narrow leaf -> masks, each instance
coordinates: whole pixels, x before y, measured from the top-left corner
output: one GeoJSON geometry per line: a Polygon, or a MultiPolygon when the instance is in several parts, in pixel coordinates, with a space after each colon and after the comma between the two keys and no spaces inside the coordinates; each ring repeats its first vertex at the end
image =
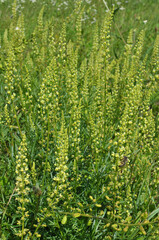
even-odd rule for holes
{"type": "Polygon", "coordinates": [[[155,209],[148,217],[148,220],[151,220],[155,215],[159,214],[159,208],[155,209]]]}

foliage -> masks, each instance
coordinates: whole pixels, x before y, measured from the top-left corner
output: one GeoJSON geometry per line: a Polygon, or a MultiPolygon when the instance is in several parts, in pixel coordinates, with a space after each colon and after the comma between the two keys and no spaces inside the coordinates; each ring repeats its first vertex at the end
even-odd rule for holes
{"type": "Polygon", "coordinates": [[[37,23],[31,34],[27,35],[27,27],[23,14],[18,15],[16,1],[14,1],[12,8],[12,19],[9,28],[5,30],[1,41],[0,64],[1,93],[0,104],[0,162],[0,239],[88,239],[92,240],[115,239],[155,239],[159,233],[158,228],[159,219],[158,194],[159,181],[158,150],[159,132],[158,121],[159,40],[157,35],[151,55],[145,55],[144,45],[145,33],[142,29],[134,43],[134,31],[130,30],[128,37],[121,54],[116,57],[112,54],[112,46],[114,11],[107,11],[101,25],[97,23],[91,27],[90,46],[85,43],[83,16],[85,7],[81,1],[77,1],[73,12],[62,22],[58,31],[56,31],[56,21],[52,18],[44,19],[45,7],[42,7],[37,18],[37,23]],[[70,34],[71,28],[74,34],[70,34]]]}

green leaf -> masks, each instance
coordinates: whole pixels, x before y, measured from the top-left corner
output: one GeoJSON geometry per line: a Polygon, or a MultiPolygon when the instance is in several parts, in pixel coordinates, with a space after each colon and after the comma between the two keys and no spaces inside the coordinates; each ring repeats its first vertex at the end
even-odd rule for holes
{"type": "Polygon", "coordinates": [[[155,209],[148,217],[148,220],[150,220],[156,215],[159,213],[159,208],[155,209]]]}
{"type": "Polygon", "coordinates": [[[7,239],[3,233],[2,236],[2,238],[0,239],[5,240],[7,239]]]}
{"type": "Polygon", "coordinates": [[[64,226],[66,224],[67,220],[67,215],[65,215],[62,220],[61,222],[64,226]]]}
{"type": "Polygon", "coordinates": [[[139,240],[144,240],[146,238],[142,236],[137,239],[139,240]]]}

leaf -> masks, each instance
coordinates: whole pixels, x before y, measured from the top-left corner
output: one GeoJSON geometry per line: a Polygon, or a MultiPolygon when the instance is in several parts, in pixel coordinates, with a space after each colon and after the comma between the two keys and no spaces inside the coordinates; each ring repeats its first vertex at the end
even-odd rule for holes
{"type": "Polygon", "coordinates": [[[114,11],[113,17],[113,21],[115,21],[114,18],[115,14],[117,13],[120,8],[121,7],[117,7],[114,11]]]}
{"type": "MultiPolygon", "coordinates": [[[[57,220],[55,222],[55,226],[60,229],[60,226],[57,220]]],[[[52,224],[53,226],[54,223],[50,221],[52,224]]]]}
{"type": "Polygon", "coordinates": [[[137,239],[139,240],[144,240],[146,238],[142,236],[137,239]]]}
{"type": "Polygon", "coordinates": [[[148,217],[148,220],[151,220],[155,215],[159,213],[159,208],[155,209],[148,217]]]}
{"type": "Polygon", "coordinates": [[[72,215],[74,216],[73,217],[77,218],[81,216],[81,214],[80,213],[76,213],[72,215]]]}
{"type": "Polygon", "coordinates": [[[66,224],[67,220],[67,215],[65,215],[62,220],[61,222],[64,226],[66,224]]]}
{"type": "Polygon", "coordinates": [[[7,239],[3,233],[2,236],[2,238],[0,239],[5,240],[7,239]]]}
{"type": "Polygon", "coordinates": [[[121,7],[117,7],[114,11],[114,15],[117,13],[120,8],[121,7]]]}
{"type": "Polygon", "coordinates": [[[139,231],[139,229],[137,227],[132,233],[130,237],[129,236],[129,240],[134,240],[137,235],[139,231]]]}

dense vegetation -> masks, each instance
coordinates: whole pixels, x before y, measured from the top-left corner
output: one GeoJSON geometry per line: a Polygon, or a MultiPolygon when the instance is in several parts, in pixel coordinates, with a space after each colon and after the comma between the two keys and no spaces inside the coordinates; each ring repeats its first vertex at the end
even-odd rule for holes
{"type": "MultiPolygon", "coordinates": [[[[51,16],[48,5],[37,3],[37,20],[31,21],[32,8],[25,8],[31,3],[23,1],[20,6],[24,5],[19,14],[18,9],[19,1],[13,1],[12,6],[12,14],[2,23],[0,49],[0,175],[0,239],[35,239],[74,239],[107,240],[111,239],[126,240],[143,240],[158,239],[159,233],[159,198],[158,194],[159,186],[158,144],[159,140],[158,114],[159,106],[159,42],[158,27],[154,21],[144,29],[147,19],[142,19],[143,24],[139,24],[138,30],[132,29],[133,25],[131,21],[129,26],[124,25],[125,29],[124,34],[118,24],[122,22],[123,9],[115,2],[114,8],[110,11],[111,3],[104,1],[95,2],[94,9],[98,9],[95,17],[88,1],[66,2],[68,6],[61,17],[56,3],[56,12],[51,16]]],[[[1,1],[0,5],[6,10],[7,3],[1,1]]],[[[5,16],[0,12],[1,20],[5,16]]]]}

